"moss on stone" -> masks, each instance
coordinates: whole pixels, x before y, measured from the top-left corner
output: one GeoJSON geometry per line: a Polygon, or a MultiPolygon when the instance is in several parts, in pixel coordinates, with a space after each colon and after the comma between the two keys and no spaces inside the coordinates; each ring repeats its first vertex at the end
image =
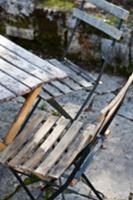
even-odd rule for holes
{"type": "Polygon", "coordinates": [[[51,8],[52,6],[52,8],[63,9],[67,10],[68,9],[69,10],[74,8],[75,7],[75,3],[73,1],[59,0],[43,0],[41,4],[43,7],[51,8]]]}
{"type": "Polygon", "coordinates": [[[19,28],[29,28],[31,23],[31,18],[29,17],[21,17],[19,16],[13,17],[9,15],[7,21],[8,24],[19,28]]]}

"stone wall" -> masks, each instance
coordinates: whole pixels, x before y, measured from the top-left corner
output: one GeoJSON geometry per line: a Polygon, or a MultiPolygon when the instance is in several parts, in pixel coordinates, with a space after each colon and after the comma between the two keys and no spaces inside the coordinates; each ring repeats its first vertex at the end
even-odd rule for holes
{"type": "Polygon", "coordinates": [[[28,16],[33,12],[34,8],[34,0],[0,0],[0,4],[6,11],[6,12],[15,16],[17,15],[21,15],[28,16]]]}
{"type": "MultiPolygon", "coordinates": [[[[6,24],[5,30],[5,34],[9,33],[8,34],[14,41],[35,52],[44,57],[61,57],[63,54],[63,49],[67,46],[72,29],[75,23],[75,19],[72,16],[71,12],[59,11],[51,9],[45,9],[41,8],[33,9],[34,5],[30,11],[30,15],[28,14],[24,17],[26,10],[28,7],[28,0],[26,0],[27,4],[25,7],[24,4],[24,0],[23,3],[24,9],[17,9],[17,6],[11,3],[14,0],[10,0],[8,5],[12,5],[8,11],[8,15],[5,14],[5,21],[3,21],[4,27],[6,24]],[[23,36],[27,37],[25,33],[30,33],[32,32],[32,36],[29,41],[29,34],[26,40],[23,36]],[[21,12],[16,16],[12,13],[14,9],[17,15],[17,11],[21,12]],[[12,31],[8,31],[10,26],[10,30],[15,30],[14,36],[12,31]]],[[[93,67],[101,65],[101,59],[106,57],[111,42],[110,38],[107,37],[91,27],[84,24],[81,24],[76,33],[73,39],[72,43],[70,47],[70,56],[75,60],[86,66],[90,66],[93,67]]],[[[127,25],[125,25],[121,28],[124,29],[124,36],[121,43],[117,43],[112,54],[111,59],[110,65],[116,68],[127,70],[133,66],[133,48],[132,29],[127,25]]],[[[18,0],[18,4],[23,1],[18,0]]]]}

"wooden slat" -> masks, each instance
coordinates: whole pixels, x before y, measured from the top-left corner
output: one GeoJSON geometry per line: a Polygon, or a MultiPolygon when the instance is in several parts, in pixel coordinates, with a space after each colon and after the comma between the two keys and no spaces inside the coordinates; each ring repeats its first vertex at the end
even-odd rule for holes
{"type": "Polygon", "coordinates": [[[49,136],[47,138],[41,145],[29,160],[25,163],[24,163],[23,167],[26,169],[30,169],[31,171],[36,167],[37,167],[40,162],[44,156],[45,156],[48,151],[61,135],[68,125],[70,121],[71,120],[66,119],[63,117],[61,117],[57,122],[57,123],[53,130],[49,136]]]}
{"type": "Polygon", "coordinates": [[[122,99],[118,99],[120,100],[111,108],[107,114],[104,119],[101,120],[98,128],[98,130],[99,134],[102,130],[103,133],[103,130],[105,131],[107,130],[104,130],[105,129],[107,128],[108,124],[110,124],[110,120],[112,120],[112,116],[113,117],[115,112],[116,112],[119,107],[120,104],[124,98],[124,95],[122,99]]]}
{"type": "Polygon", "coordinates": [[[5,142],[6,144],[10,144],[16,136],[18,132],[20,129],[20,128],[24,122],[28,114],[32,107],[35,102],[35,101],[41,90],[42,89],[40,85],[38,88],[37,88],[33,91],[29,93],[28,94],[24,103],[19,113],[17,118],[13,124],[12,125],[10,129],[5,138],[5,142]]]}
{"type": "Polygon", "coordinates": [[[120,39],[122,35],[122,32],[116,28],[106,23],[102,20],[98,19],[92,15],[88,14],[84,12],[79,9],[74,9],[74,13],[73,11],[74,16],[83,21],[98,29],[103,32],[115,39],[117,40],[121,40],[120,39]]]}
{"type": "Polygon", "coordinates": [[[111,3],[104,0],[98,0],[100,1],[96,0],[86,0],[86,2],[91,3],[96,6],[104,10],[105,11],[110,13],[111,14],[112,14],[117,17],[121,19],[126,20],[128,18],[129,14],[130,13],[126,10],[122,8],[111,3]]]}
{"type": "Polygon", "coordinates": [[[83,123],[75,121],[77,122],[74,122],[70,128],[66,133],[58,144],[50,154],[40,165],[35,171],[35,173],[41,177],[45,177],[47,174],[47,173],[51,168],[58,160],[62,154],[68,147],[71,142],[72,142],[79,132],[80,128],[81,129],[82,124],[83,123]]]}
{"type": "Polygon", "coordinates": [[[74,63],[67,59],[68,60],[63,61],[62,63],[78,74],[84,78],[88,81],[91,82],[89,81],[94,82],[95,80],[91,74],[90,76],[90,73],[86,70],[85,70],[74,63]]]}
{"type": "Polygon", "coordinates": [[[48,72],[43,70],[42,70],[34,65],[28,62],[19,56],[5,48],[0,45],[0,57],[1,57],[12,64],[13,65],[21,69],[29,74],[30,74],[44,81],[45,82],[49,81],[49,79],[53,79],[56,77],[54,76],[48,72]]]}
{"type": "Polygon", "coordinates": [[[62,157],[59,161],[52,169],[49,173],[48,176],[52,178],[58,179],[65,171],[70,165],[74,160],[79,153],[87,144],[91,142],[93,138],[95,133],[94,128],[95,130],[95,125],[91,124],[83,131],[84,132],[80,134],[70,146],[67,151],[62,157]]]}
{"type": "Polygon", "coordinates": [[[9,163],[10,166],[14,166],[18,165],[17,166],[24,162],[27,158],[30,158],[30,155],[33,150],[37,147],[42,140],[47,134],[51,129],[53,127],[57,120],[57,117],[53,116],[50,116],[48,119],[41,127],[34,136],[22,149],[9,163]]]}
{"type": "Polygon", "coordinates": [[[25,94],[26,93],[30,91],[29,87],[27,87],[23,84],[17,81],[11,77],[1,71],[0,72],[0,83],[5,87],[8,89],[9,89],[9,91],[13,92],[16,96],[25,94]]]}
{"type": "Polygon", "coordinates": [[[55,59],[52,59],[48,61],[57,67],[57,68],[61,69],[66,72],[69,77],[71,77],[71,79],[75,81],[77,83],[83,87],[90,87],[93,85],[91,83],[87,81],[82,77],[81,76],[76,74],[76,73],[66,66],[62,64],[62,63],[55,59]]]}
{"type": "Polygon", "coordinates": [[[38,87],[36,86],[42,83],[42,81],[36,78],[21,70],[8,63],[2,59],[0,57],[0,70],[6,73],[10,76],[19,81],[30,88],[32,88],[32,89],[36,87],[38,87]]]}
{"type": "Polygon", "coordinates": [[[58,88],[59,90],[65,94],[72,92],[72,91],[68,86],[64,84],[59,81],[53,81],[51,84],[58,88]]]}
{"type": "Polygon", "coordinates": [[[83,104],[78,105],[80,104],[76,104],[74,103],[69,102],[63,106],[63,109],[68,112],[69,110],[69,114],[72,118],[73,120],[75,118],[82,105],[83,104]]]}
{"type": "Polygon", "coordinates": [[[70,86],[68,87],[75,91],[76,90],[81,90],[82,88],[79,84],[75,82],[70,78],[67,78],[61,81],[68,86],[70,86]]]}
{"type": "Polygon", "coordinates": [[[43,91],[43,89],[40,95],[39,95],[42,99],[47,100],[51,99],[52,98],[53,98],[47,91],[43,91]]]}
{"type": "Polygon", "coordinates": [[[49,84],[45,84],[43,88],[45,89],[43,90],[45,90],[51,95],[54,97],[57,97],[62,95],[63,93],[55,87],[54,86],[54,85],[49,84]]]}
{"type": "Polygon", "coordinates": [[[20,149],[22,145],[26,142],[27,138],[32,135],[33,130],[36,130],[36,126],[37,128],[39,124],[40,124],[44,117],[44,112],[40,112],[40,110],[37,114],[33,115],[33,116],[30,120],[30,121],[27,125],[25,129],[20,133],[22,134],[19,134],[11,144],[2,152],[1,153],[0,159],[0,163],[4,163],[3,164],[8,160],[14,157],[20,149]],[[34,123],[34,128],[33,126],[34,123]]]}
{"type": "Polygon", "coordinates": [[[1,85],[0,86],[0,102],[8,101],[9,100],[15,97],[16,97],[16,95],[1,85]]]}
{"type": "Polygon", "coordinates": [[[109,110],[118,102],[121,100],[126,93],[131,84],[132,84],[133,80],[133,73],[132,73],[129,78],[125,85],[124,85],[120,91],[114,99],[102,110],[101,111],[99,116],[98,117],[98,118],[100,122],[103,118],[104,120],[104,118],[109,110]]]}
{"type": "Polygon", "coordinates": [[[64,78],[66,77],[66,73],[59,69],[58,69],[45,60],[44,60],[40,58],[34,54],[25,49],[14,43],[9,40],[1,35],[0,36],[0,45],[3,46],[13,52],[26,60],[34,65],[35,65],[39,68],[50,73],[55,76],[56,74],[57,78],[64,78]]]}
{"type": "Polygon", "coordinates": [[[124,86],[118,94],[111,102],[109,105],[110,106],[104,107],[108,109],[107,110],[104,116],[101,117],[99,121],[100,121],[100,122],[97,127],[96,133],[98,133],[104,130],[105,132],[106,130],[104,129],[107,129],[107,127],[110,123],[110,119],[111,121],[113,116],[114,118],[114,113],[115,115],[117,110],[118,112],[118,109],[123,100],[124,100],[126,93],[128,90],[133,81],[133,73],[132,73],[129,78],[125,85],[124,86]]]}

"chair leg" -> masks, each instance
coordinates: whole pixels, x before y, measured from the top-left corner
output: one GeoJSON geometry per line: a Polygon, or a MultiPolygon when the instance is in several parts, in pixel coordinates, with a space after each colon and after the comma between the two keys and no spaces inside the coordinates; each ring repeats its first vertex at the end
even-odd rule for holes
{"type": "Polygon", "coordinates": [[[23,188],[24,189],[31,200],[36,200],[31,193],[24,183],[21,178],[16,171],[10,168],[11,171],[18,181],[23,188]]]}
{"type": "MultiPolygon", "coordinates": [[[[62,182],[61,178],[59,178],[59,182],[60,188],[62,186],[62,182]]],[[[62,199],[63,200],[65,200],[65,196],[63,192],[61,193],[62,199]]]]}
{"type": "Polygon", "coordinates": [[[48,103],[53,107],[62,115],[66,118],[71,119],[69,120],[74,120],[72,118],[64,109],[56,100],[52,98],[52,99],[47,100],[48,103]]]}
{"type": "Polygon", "coordinates": [[[32,108],[24,122],[21,127],[18,133],[18,134],[21,133],[21,132],[25,127],[30,118],[36,109],[41,100],[40,96],[32,108]]]}
{"type": "MultiPolygon", "coordinates": [[[[53,200],[66,189],[67,189],[67,188],[70,184],[79,170],[82,165],[88,154],[88,150],[90,149],[90,145],[88,145],[84,150],[82,153],[82,155],[81,159],[77,163],[75,167],[64,184],[47,200],[53,200]]],[[[99,199],[102,200],[104,199],[99,199]]]]}
{"type": "Polygon", "coordinates": [[[75,168],[69,177],[63,185],[61,185],[61,187],[57,190],[55,190],[57,191],[53,193],[50,198],[47,199],[49,200],[53,200],[59,195],[66,189],[67,189],[67,188],[75,176],[77,172],[77,168],[76,170],[75,168]]]}
{"type": "Polygon", "coordinates": [[[89,180],[85,174],[82,174],[82,178],[83,178],[85,182],[93,192],[99,200],[103,200],[104,199],[104,195],[100,192],[95,189],[95,188],[89,180]]]}

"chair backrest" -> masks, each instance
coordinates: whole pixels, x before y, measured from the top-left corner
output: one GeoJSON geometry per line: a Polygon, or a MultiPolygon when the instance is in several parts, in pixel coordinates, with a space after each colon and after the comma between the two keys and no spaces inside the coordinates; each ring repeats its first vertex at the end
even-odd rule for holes
{"type": "Polygon", "coordinates": [[[81,4],[79,10],[78,8],[74,9],[73,16],[77,18],[77,20],[71,36],[70,37],[70,41],[68,42],[68,46],[66,49],[65,56],[66,56],[70,46],[76,30],[79,24],[79,21],[83,21],[86,23],[99,30],[110,36],[112,39],[116,40],[120,40],[122,36],[122,32],[120,29],[123,21],[127,19],[129,15],[129,12],[126,10],[109,2],[105,0],[83,0],[81,4]],[[119,19],[119,23],[116,28],[114,26],[109,24],[103,19],[99,19],[99,18],[94,16],[91,14],[87,13],[84,9],[85,2],[86,3],[90,3],[106,12],[111,14],[119,19]]]}
{"type": "Polygon", "coordinates": [[[96,0],[86,0],[86,2],[92,3],[94,5],[111,14],[112,14],[120,19],[126,20],[128,18],[129,14],[130,13],[126,10],[120,7],[108,2],[109,1],[103,0],[98,0],[100,1],[96,0]]]}
{"type": "Polygon", "coordinates": [[[98,76],[91,91],[88,95],[82,106],[77,114],[76,118],[78,118],[81,113],[85,107],[89,102],[90,101],[91,103],[91,98],[97,87],[104,71],[110,61],[111,54],[116,41],[121,39],[123,33],[122,32],[120,29],[122,25],[123,21],[127,19],[129,15],[129,12],[120,7],[108,2],[109,1],[103,0],[84,0],[81,2],[80,9],[74,9],[73,16],[76,17],[76,21],[75,26],[70,37],[67,48],[66,48],[64,56],[65,62],[67,61],[66,56],[69,50],[69,48],[73,39],[74,35],[76,31],[80,21],[82,21],[103,32],[112,38],[112,43],[108,52],[106,58],[104,58],[104,62],[103,62],[98,76]],[[113,15],[119,19],[119,21],[116,27],[107,23],[104,19],[100,19],[85,11],[84,7],[85,3],[90,3],[103,10],[113,15]]]}

